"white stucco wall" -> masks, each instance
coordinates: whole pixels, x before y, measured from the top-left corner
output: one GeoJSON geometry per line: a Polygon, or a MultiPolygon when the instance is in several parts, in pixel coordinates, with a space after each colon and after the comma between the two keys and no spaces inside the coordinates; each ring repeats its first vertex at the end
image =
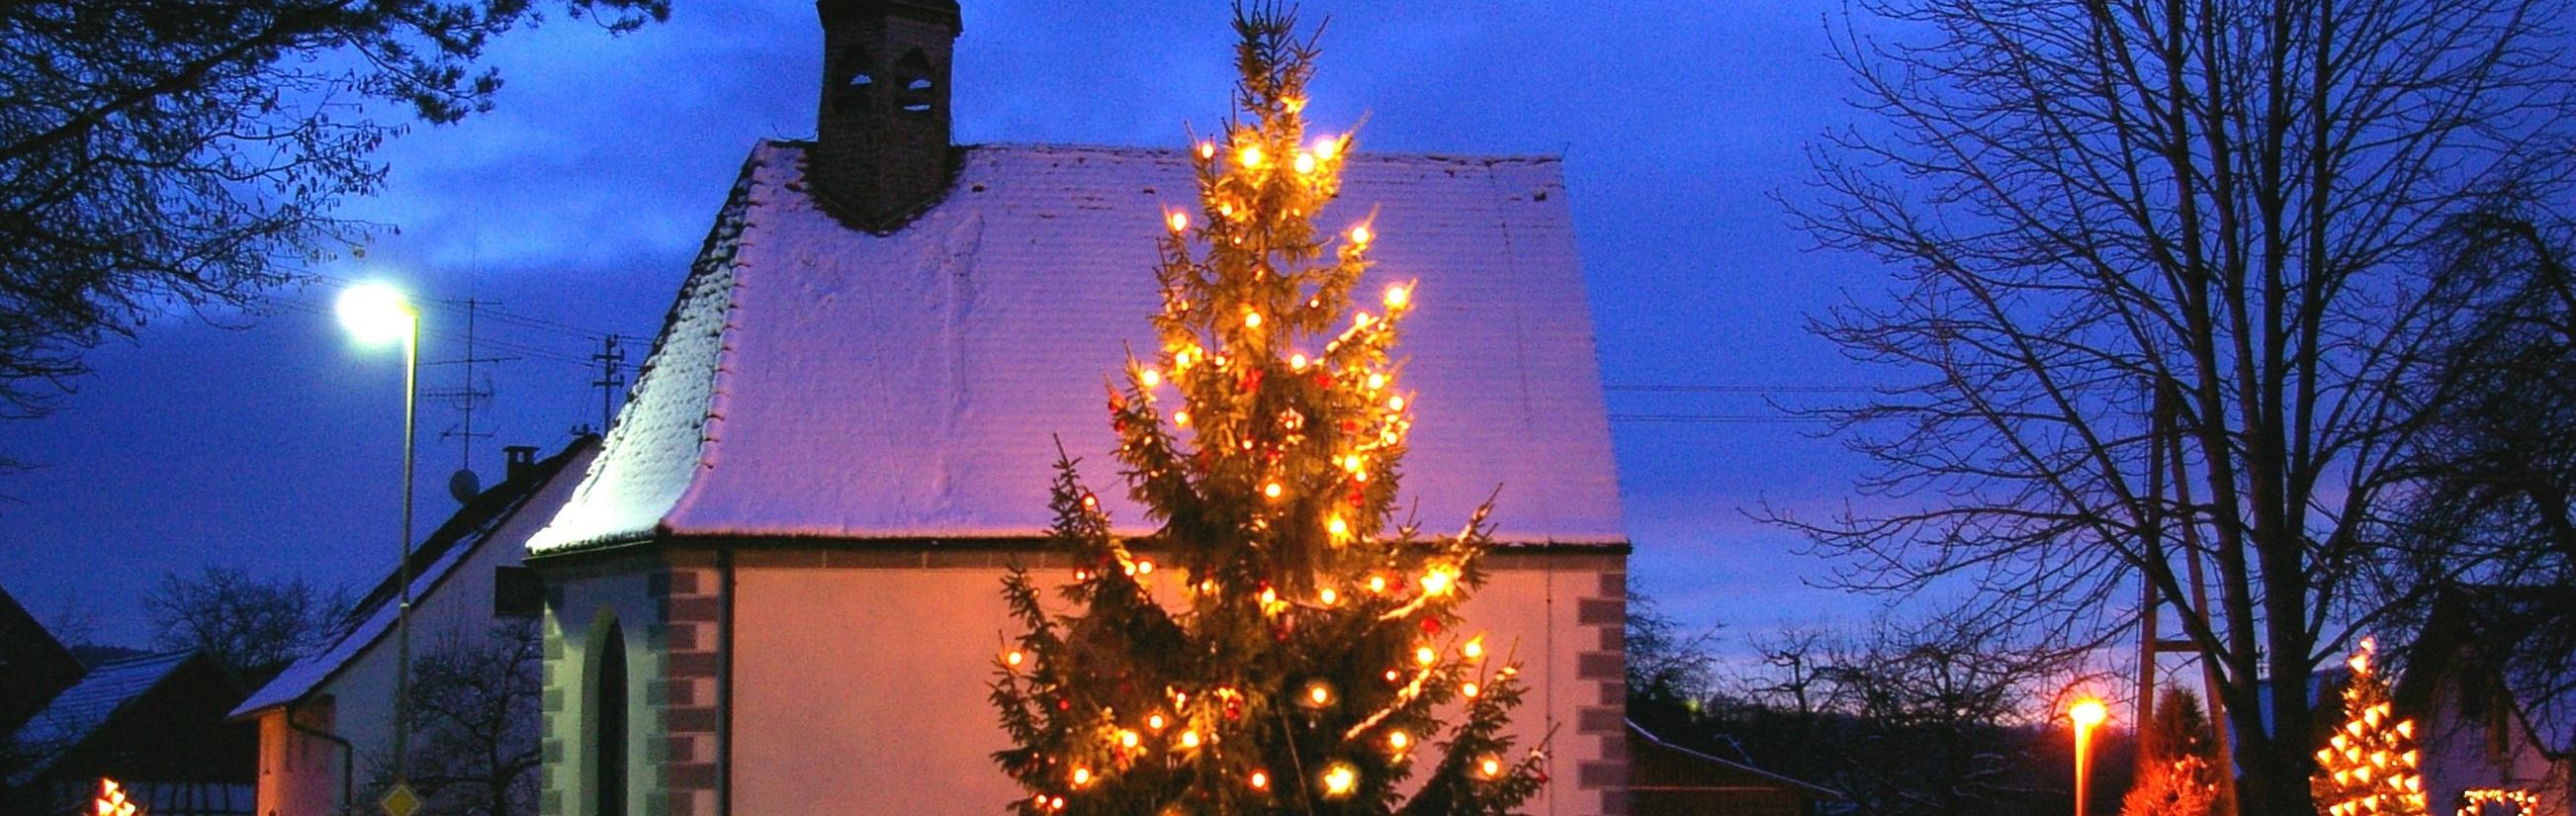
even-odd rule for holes
{"type": "MultiPolygon", "coordinates": [[[[739,566],[735,609],[733,813],[835,813],[988,814],[1020,793],[989,759],[1005,743],[986,695],[994,658],[1013,626],[999,597],[1001,570],[991,566],[739,566]]],[[[1577,599],[1597,597],[1606,575],[1620,573],[1617,556],[1587,556],[1584,568],[1550,569],[1570,562],[1542,557],[1496,558],[1493,580],[1463,611],[1499,654],[1516,648],[1531,689],[1514,725],[1526,747],[1558,725],[1547,771],[1551,783],[1528,809],[1542,815],[1602,813],[1604,792],[1580,784],[1582,764],[1602,760],[1605,740],[1577,732],[1580,709],[1603,705],[1600,679],[1578,679],[1582,654],[1602,651],[1602,626],[1580,624],[1577,599]]]]}
{"type": "MultiPolygon", "coordinates": [[[[2537,749],[2529,730],[2517,718],[2499,735],[2484,722],[2460,717],[2454,689],[2445,685],[2424,725],[2420,764],[2431,813],[2440,816],[2456,813],[2462,805],[2461,792],[2472,788],[2526,789],[2538,795],[2541,804],[2531,816],[2570,816],[2570,764],[2551,761],[2537,749]]],[[[2492,805],[2483,811],[2483,816],[2513,816],[2510,808],[2492,805]]]]}
{"type": "MultiPolygon", "coordinates": [[[[351,777],[363,795],[377,770],[390,761],[394,731],[398,634],[388,629],[379,640],[362,649],[334,675],[294,706],[306,725],[317,725],[318,708],[329,710],[326,730],[351,743],[355,766],[351,777]]],[[[282,708],[263,712],[261,722],[262,754],[259,813],[284,815],[326,812],[312,809],[316,802],[336,809],[340,798],[342,748],[324,739],[287,729],[282,708]],[[287,741],[272,748],[272,737],[287,741]]],[[[492,616],[492,569],[517,563],[520,547],[496,542],[473,551],[445,580],[415,599],[411,625],[411,644],[415,661],[441,645],[455,640],[485,638],[498,620],[492,616]]]]}

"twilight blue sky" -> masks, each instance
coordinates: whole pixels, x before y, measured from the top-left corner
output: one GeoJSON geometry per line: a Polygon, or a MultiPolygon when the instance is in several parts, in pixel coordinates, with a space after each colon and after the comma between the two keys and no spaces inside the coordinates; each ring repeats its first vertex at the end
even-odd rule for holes
{"type": "MultiPolygon", "coordinates": [[[[1832,0],[1404,3],[1305,0],[1306,20],[1330,19],[1311,117],[1323,127],[1367,117],[1361,150],[1564,156],[1612,413],[1777,417],[1764,400],[1811,405],[1871,376],[1801,330],[1803,316],[1886,280],[1868,259],[1808,252],[1770,195],[1803,196],[1804,146],[1825,128],[1852,120],[1839,71],[1824,55],[1832,0]],[[1621,390],[1625,386],[1714,388],[1703,392],[1621,390]]],[[[675,0],[672,21],[619,39],[570,19],[508,34],[489,55],[508,81],[496,111],[450,127],[419,127],[387,148],[391,189],[345,213],[395,225],[366,254],[319,270],[336,278],[394,277],[426,297],[499,301],[477,326],[482,354],[520,358],[484,370],[497,397],[477,418],[476,468],[497,477],[501,444],[562,445],[572,425],[599,421],[584,331],[625,334],[637,363],[749,146],[762,137],[810,137],[820,44],[812,4],[801,0],[675,0]]],[[[330,287],[282,293],[265,316],[170,317],[88,356],[96,370],[53,417],[0,424],[0,453],[46,466],[1,477],[0,584],[48,621],[71,609],[96,614],[95,640],[138,644],[148,639],[137,598],[160,573],[218,563],[332,583],[364,583],[392,565],[399,446],[399,359],[352,348],[327,315],[330,287]]],[[[1864,612],[1876,603],[1801,586],[1829,565],[1794,553],[1796,539],[1743,518],[1756,500],[1828,510],[1845,502],[1856,462],[1797,422],[1613,422],[1637,574],[1647,590],[1688,621],[1728,624],[1732,638],[1864,612]]],[[[1209,0],[1074,4],[1041,0],[968,0],[954,74],[957,140],[1179,146],[1187,124],[1222,120],[1231,78],[1227,3],[1209,0]]],[[[461,415],[430,398],[422,408],[422,531],[454,509],[442,486],[464,451],[440,437],[461,415]]],[[[462,357],[463,311],[432,309],[423,359],[462,357]]],[[[427,366],[424,389],[457,388],[457,367],[427,366]]]]}

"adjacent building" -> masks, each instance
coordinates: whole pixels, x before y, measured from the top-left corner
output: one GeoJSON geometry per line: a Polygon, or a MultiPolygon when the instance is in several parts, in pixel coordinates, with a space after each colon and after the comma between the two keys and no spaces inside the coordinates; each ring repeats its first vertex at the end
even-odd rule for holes
{"type": "Polygon", "coordinates": [[[2419,720],[2420,770],[2432,812],[2484,816],[2569,816],[2576,794],[2576,664],[2535,664],[2539,651],[2519,648],[2531,634],[2530,622],[2565,613],[2567,599],[2550,597],[2548,589],[2496,589],[2452,593],[2438,600],[2409,656],[2410,662],[2396,690],[2396,705],[2419,720]]]}
{"type": "MultiPolygon", "coordinates": [[[[373,802],[389,781],[396,719],[400,569],[359,599],[350,629],[325,648],[303,658],[230,710],[230,716],[256,737],[256,752],[244,745],[244,764],[256,756],[257,813],[267,816],[339,813],[353,808],[375,813],[373,802]]],[[[548,458],[537,459],[534,447],[510,447],[505,481],[475,495],[413,550],[410,635],[415,667],[447,650],[490,648],[495,638],[519,633],[532,639],[542,593],[521,562],[528,540],[561,508],[597,449],[597,437],[582,437],[548,458]]],[[[536,744],[531,733],[523,750],[532,755],[536,744]]],[[[415,758],[429,742],[415,739],[415,758]]]]}

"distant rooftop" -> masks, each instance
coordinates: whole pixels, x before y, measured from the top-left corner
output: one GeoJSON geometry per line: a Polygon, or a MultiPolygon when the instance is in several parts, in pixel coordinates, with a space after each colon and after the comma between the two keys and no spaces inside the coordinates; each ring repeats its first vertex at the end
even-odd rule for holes
{"type": "Polygon", "coordinates": [[[13,786],[20,785],[42,773],[56,759],[106,723],[121,706],[153,689],[191,658],[194,652],[181,651],[149,655],[104,663],[93,668],[76,684],[65,690],[12,734],[11,743],[35,751],[39,758],[28,766],[18,769],[8,782],[13,786]]]}

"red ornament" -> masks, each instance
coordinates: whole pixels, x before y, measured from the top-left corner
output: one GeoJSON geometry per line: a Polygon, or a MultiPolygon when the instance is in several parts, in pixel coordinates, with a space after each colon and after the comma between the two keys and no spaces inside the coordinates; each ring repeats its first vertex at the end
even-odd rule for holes
{"type": "Polygon", "coordinates": [[[1422,627],[1425,633],[1435,635],[1440,631],[1441,627],[1439,620],[1435,617],[1425,617],[1422,622],[1422,627]]]}
{"type": "Polygon", "coordinates": [[[1057,708],[1061,711],[1069,711],[1071,704],[1069,698],[1060,698],[1057,702],[1057,708]]]}

